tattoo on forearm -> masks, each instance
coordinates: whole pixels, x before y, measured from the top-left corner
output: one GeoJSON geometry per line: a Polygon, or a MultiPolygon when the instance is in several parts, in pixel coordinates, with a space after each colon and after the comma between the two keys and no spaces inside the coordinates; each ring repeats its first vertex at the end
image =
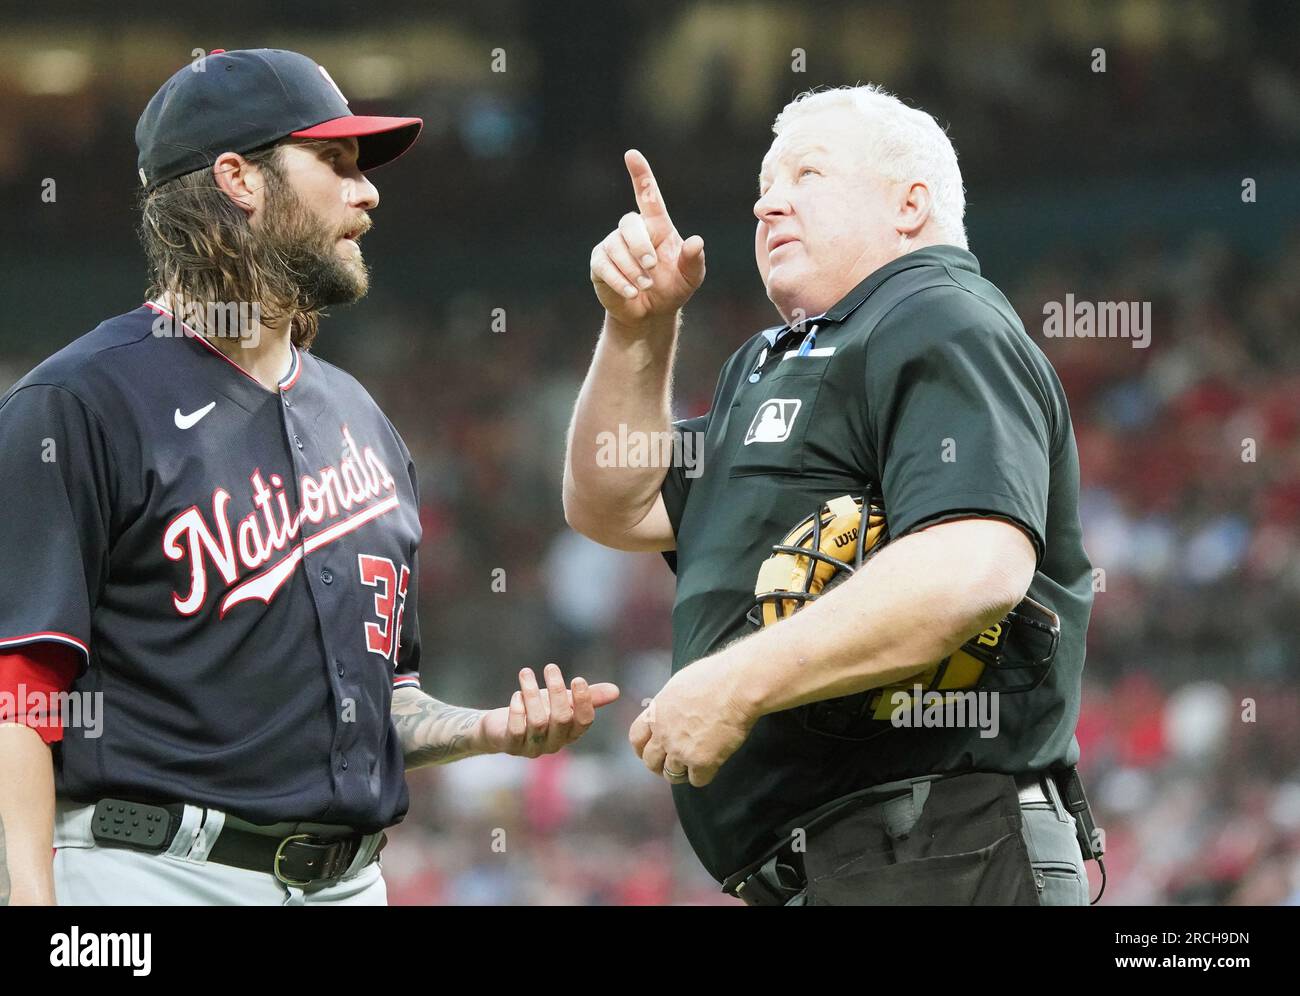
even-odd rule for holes
{"type": "Polygon", "coordinates": [[[468,739],[483,714],[480,710],[452,706],[414,689],[404,690],[394,696],[391,709],[392,720],[401,744],[407,769],[435,763],[446,763],[471,755],[468,739]]]}
{"type": "Polygon", "coordinates": [[[3,821],[0,817],[0,906],[8,906],[10,897],[10,879],[7,862],[7,853],[3,821]]]}

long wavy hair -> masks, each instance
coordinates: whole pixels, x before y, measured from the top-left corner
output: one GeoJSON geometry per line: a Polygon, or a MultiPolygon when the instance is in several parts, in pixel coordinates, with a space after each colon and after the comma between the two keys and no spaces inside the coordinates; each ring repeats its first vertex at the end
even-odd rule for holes
{"type": "MultiPolygon", "coordinates": [[[[288,317],[291,341],[297,348],[308,349],[317,335],[320,314],[305,292],[297,262],[250,225],[247,215],[219,188],[211,168],[204,168],[165,182],[141,194],[139,235],[150,266],[150,299],[169,291],[179,310],[186,302],[203,306],[218,302],[245,302],[259,305],[262,322],[274,323],[288,317]]],[[[295,198],[280,163],[281,142],[243,155],[265,176],[267,199],[280,204],[295,198]]]]}

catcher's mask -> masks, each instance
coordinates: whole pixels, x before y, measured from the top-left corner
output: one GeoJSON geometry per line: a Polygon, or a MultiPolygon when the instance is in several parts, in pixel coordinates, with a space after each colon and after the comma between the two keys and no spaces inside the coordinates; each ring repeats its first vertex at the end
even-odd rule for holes
{"type": "MultiPolygon", "coordinates": [[[[1007,695],[1037,689],[1050,671],[1059,640],[1059,619],[1053,611],[1026,596],[1005,618],[972,637],[948,657],[903,682],[847,696],[817,702],[798,708],[804,725],[815,732],[850,740],[870,739],[890,728],[887,721],[898,708],[911,708],[912,695],[917,685],[925,692],[994,691],[1007,695]]],[[[866,525],[863,529],[864,499],[846,495],[826,501],[817,511],[797,524],[773,549],[772,555],[759,567],[754,604],[746,618],[757,627],[773,625],[847,579],[890,540],[884,506],[868,493],[866,525]]]]}

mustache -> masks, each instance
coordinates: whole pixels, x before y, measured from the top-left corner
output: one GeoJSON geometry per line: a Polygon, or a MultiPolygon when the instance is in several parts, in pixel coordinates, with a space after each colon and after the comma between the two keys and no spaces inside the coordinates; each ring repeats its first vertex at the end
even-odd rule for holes
{"type": "Polygon", "coordinates": [[[373,227],[373,221],[368,215],[364,214],[351,225],[340,232],[339,237],[344,238],[349,237],[358,240],[367,234],[373,227]]]}

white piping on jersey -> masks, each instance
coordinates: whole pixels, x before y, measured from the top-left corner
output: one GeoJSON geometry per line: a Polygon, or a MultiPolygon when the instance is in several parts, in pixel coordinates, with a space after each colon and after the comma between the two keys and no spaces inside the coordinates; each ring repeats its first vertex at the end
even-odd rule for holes
{"type": "Polygon", "coordinates": [[[68,645],[80,651],[89,660],[88,646],[79,639],[68,634],[51,631],[43,631],[0,640],[0,650],[10,647],[16,647],[39,642],[54,642],[68,645]]]}

